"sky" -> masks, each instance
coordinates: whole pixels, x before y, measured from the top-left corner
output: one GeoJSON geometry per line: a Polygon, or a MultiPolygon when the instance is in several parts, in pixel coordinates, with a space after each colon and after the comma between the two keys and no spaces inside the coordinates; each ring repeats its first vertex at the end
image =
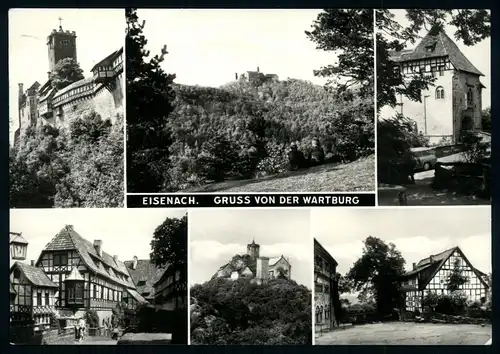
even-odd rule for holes
{"type": "Polygon", "coordinates": [[[261,72],[278,74],[279,78],[285,80],[289,77],[306,80],[322,85],[326,83],[324,79],[314,77],[313,70],[336,62],[336,54],[315,49],[315,44],[307,38],[304,32],[310,29],[320,10],[296,10],[292,9],[282,10],[271,9],[263,10],[240,10],[218,9],[209,10],[181,9],[143,9],[138,11],[139,21],[146,20],[144,33],[148,41],[147,47],[153,56],[159,53],[165,44],[169,53],[165,58],[163,66],[167,73],[175,73],[177,77],[175,82],[181,84],[218,87],[235,79],[235,74],[255,70],[259,67],[261,72]]]}
{"type": "Polygon", "coordinates": [[[155,229],[168,217],[180,218],[186,214],[186,210],[168,209],[100,209],[89,208],[85,209],[10,209],[10,232],[21,232],[28,243],[27,257],[25,262],[38,259],[42,250],[65,225],[73,225],[74,229],[84,238],[91,242],[97,239],[103,240],[103,251],[112,255],[117,255],[119,260],[132,260],[135,255],[140,259],[149,259],[150,249],[150,242],[155,229]],[[123,222],[127,220],[132,222],[123,222]]]}
{"type": "Polygon", "coordinates": [[[468,259],[476,268],[485,273],[492,272],[491,227],[491,206],[473,206],[472,207],[400,208],[343,209],[337,208],[313,209],[311,217],[311,229],[314,236],[333,257],[338,263],[337,271],[344,275],[348,272],[354,262],[362,256],[363,242],[368,236],[378,237],[387,243],[392,242],[401,253],[406,262],[406,270],[412,269],[412,263],[456,246],[460,247],[468,259]]]}
{"type": "Polygon", "coordinates": [[[77,59],[87,78],[91,75],[90,70],[93,65],[124,45],[125,37],[125,17],[124,10],[116,9],[15,9],[9,11],[9,85],[10,91],[9,106],[10,116],[13,122],[11,136],[18,126],[17,100],[18,94],[18,83],[24,83],[24,89],[28,88],[36,81],[43,85],[46,81],[49,68],[48,53],[46,39],[53,29],[59,29],[59,17],[61,17],[63,30],[75,31],[77,36],[77,59]]]}
{"type": "Polygon", "coordinates": [[[277,257],[282,255],[289,257],[292,268],[291,273],[293,280],[312,289],[312,255],[313,245],[310,230],[310,211],[306,209],[286,209],[248,209],[226,210],[218,209],[190,210],[189,214],[188,223],[190,246],[189,281],[191,285],[204,283],[212,277],[220,267],[230,261],[235,254],[246,254],[248,244],[254,239],[256,243],[260,245],[260,256],[277,257]]]}
{"type": "MultiPolygon", "coordinates": [[[[447,25],[444,29],[447,34],[457,45],[462,52],[479,71],[485,75],[479,79],[486,87],[482,92],[482,105],[483,109],[490,107],[491,103],[491,41],[489,37],[478,44],[469,47],[464,45],[462,41],[455,38],[454,34],[456,31],[456,27],[447,25]]],[[[395,16],[394,20],[398,22],[401,26],[407,27],[409,23],[405,16],[406,10],[390,10],[395,16]]],[[[428,32],[424,28],[419,34],[420,37],[424,37],[428,32]]],[[[411,43],[407,49],[414,49],[418,43],[418,39],[415,44],[411,45],[411,43]]]]}

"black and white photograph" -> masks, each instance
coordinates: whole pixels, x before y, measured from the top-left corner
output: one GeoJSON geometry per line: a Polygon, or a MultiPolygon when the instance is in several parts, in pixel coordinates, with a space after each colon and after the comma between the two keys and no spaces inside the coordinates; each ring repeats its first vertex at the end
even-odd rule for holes
{"type": "Polygon", "coordinates": [[[492,341],[492,283],[491,208],[486,206],[471,207],[405,208],[313,209],[311,219],[315,248],[314,274],[315,280],[314,305],[315,315],[315,345],[490,345],[492,341]]]}
{"type": "Polygon", "coordinates": [[[491,14],[489,10],[479,9],[409,9],[389,10],[376,10],[377,60],[377,149],[378,205],[491,205],[491,14]]]}
{"type": "Polygon", "coordinates": [[[374,13],[371,9],[130,9],[126,11],[127,30],[126,47],[127,95],[127,193],[272,192],[372,192],[376,190],[375,179],[374,128],[375,122],[374,95],[374,13]]]}
{"type": "Polygon", "coordinates": [[[190,345],[303,345],[312,343],[312,310],[311,306],[312,264],[312,246],[310,238],[310,209],[278,209],[212,210],[207,209],[189,211],[189,247],[190,327],[190,345]]]}
{"type": "Polygon", "coordinates": [[[124,203],[124,102],[123,59],[125,16],[124,9],[11,9],[9,13],[9,119],[10,140],[9,161],[10,191],[10,208],[122,207],[124,203]]]}
{"type": "Polygon", "coordinates": [[[148,209],[23,209],[11,210],[9,247],[10,251],[10,343],[14,345],[155,345],[188,344],[187,267],[187,214],[186,210],[148,209]]]}

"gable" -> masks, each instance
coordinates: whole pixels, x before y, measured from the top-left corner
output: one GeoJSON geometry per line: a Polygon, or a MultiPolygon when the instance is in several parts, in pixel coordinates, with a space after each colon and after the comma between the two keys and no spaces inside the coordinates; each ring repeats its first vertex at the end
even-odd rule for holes
{"type": "Polygon", "coordinates": [[[161,279],[162,276],[165,272],[165,268],[158,268],[148,260],[137,260],[137,265],[135,269],[132,268],[134,261],[125,261],[124,264],[132,280],[136,287],[137,292],[142,295],[149,297],[154,297],[154,284],[161,279]]]}
{"type": "Polygon", "coordinates": [[[18,283],[29,283],[37,287],[55,288],[59,287],[55,283],[51,281],[42,269],[19,262],[15,262],[10,271],[10,275],[11,283],[17,283],[14,279],[14,272],[19,271],[21,276],[18,283]]]}

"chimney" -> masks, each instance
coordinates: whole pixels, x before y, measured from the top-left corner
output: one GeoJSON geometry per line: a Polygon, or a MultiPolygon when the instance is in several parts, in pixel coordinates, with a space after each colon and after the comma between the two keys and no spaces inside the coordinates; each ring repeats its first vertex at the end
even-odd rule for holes
{"type": "Polygon", "coordinates": [[[432,254],[430,257],[430,263],[433,263],[434,261],[434,257],[432,254]]]}
{"type": "Polygon", "coordinates": [[[260,69],[258,65],[257,68],[257,72],[260,72],[260,69]]]}
{"type": "Polygon", "coordinates": [[[133,259],[132,268],[134,271],[137,267],[138,260],[137,256],[134,256],[133,259]]]}
{"type": "Polygon", "coordinates": [[[47,73],[49,81],[51,78],[51,72],[49,71],[47,73]]]}
{"type": "Polygon", "coordinates": [[[266,282],[268,280],[269,276],[269,258],[267,257],[262,257],[257,259],[256,266],[256,277],[258,281],[262,281],[262,283],[266,282]]]}
{"type": "Polygon", "coordinates": [[[235,80],[238,80],[238,73],[235,73],[235,80]]]}
{"type": "Polygon", "coordinates": [[[23,83],[18,83],[19,91],[19,99],[21,98],[24,93],[23,88],[23,83]]]}
{"type": "Polygon", "coordinates": [[[417,267],[416,263],[413,263],[412,266],[413,266],[413,270],[416,270],[417,268],[417,267]]]}
{"type": "Polygon", "coordinates": [[[31,260],[30,262],[32,267],[35,267],[35,260],[31,260]]]}
{"type": "Polygon", "coordinates": [[[113,258],[114,262],[117,263],[118,263],[118,255],[114,255],[113,258]]]}
{"type": "Polygon", "coordinates": [[[102,240],[94,240],[94,244],[93,244],[95,249],[99,256],[100,257],[102,257],[102,240]]]}

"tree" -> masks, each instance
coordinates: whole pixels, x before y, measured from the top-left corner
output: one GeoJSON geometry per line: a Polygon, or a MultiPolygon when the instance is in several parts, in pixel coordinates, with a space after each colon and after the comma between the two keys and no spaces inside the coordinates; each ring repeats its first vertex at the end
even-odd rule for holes
{"type": "Polygon", "coordinates": [[[351,87],[359,88],[361,95],[373,96],[374,71],[373,30],[373,9],[326,9],[318,15],[312,26],[312,31],[305,31],[307,37],[315,43],[317,49],[338,52],[338,63],[331,64],[314,71],[316,76],[329,78],[328,85],[333,86],[342,92],[351,87]]]}
{"type": "Polygon", "coordinates": [[[84,79],[83,71],[78,64],[75,59],[71,58],[64,58],[59,61],[55,66],[51,74],[51,78],[52,86],[58,90],[60,90],[77,81],[84,79]]]}
{"type": "MultiPolygon", "coordinates": [[[[405,28],[394,20],[395,15],[388,10],[383,10],[376,10],[376,21],[377,33],[376,37],[377,63],[377,109],[387,105],[394,107],[397,102],[397,96],[401,94],[413,101],[421,102],[421,91],[427,89],[436,80],[432,76],[420,74],[412,77],[403,77],[400,71],[390,59],[390,51],[400,51],[405,48],[407,44],[415,44],[418,38],[418,33],[423,29],[430,31],[439,31],[446,25],[450,25],[456,28],[454,35],[456,40],[460,40],[467,46],[472,46],[491,36],[491,15],[488,10],[454,9],[416,9],[406,10],[406,17],[409,21],[409,25],[405,28]]],[[[354,68],[360,68],[365,65],[362,55],[354,54],[354,59],[351,63],[354,68]]]]}
{"type": "Polygon", "coordinates": [[[169,161],[169,148],[172,142],[170,132],[167,126],[167,118],[173,109],[174,93],[172,86],[175,75],[166,74],[160,65],[168,53],[165,46],[162,50],[160,55],[156,55],[148,61],[149,51],[145,49],[147,41],[143,34],[144,22],[140,25],[136,10],[128,8],[126,12],[127,29],[126,34],[126,71],[127,93],[127,179],[129,192],[159,192],[164,185],[166,177],[164,172],[168,169],[169,161]]]}
{"type": "Polygon", "coordinates": [[[355,262],[346,275],[347,279],[352,282],[354,290],[360,292],[359,298],[367,298],[371,295],[374,295],[377,307],[377,312],[382,315],[386,315],[392,313],[393,308],[399,308],[400,295],[398,281],[398,277],[404,273],[404,267],[405,261],[401,254],[392,243],[386,244],[383,240],[370,236],[364,242],[363,255],[355,262]]]}
{"type": "Polygon", "coordinates": [[[491,107],[486,107],[482,112],[482,129],[486,131],[490,131],[492,130],[491,115],[491,107]]]}
{"type": "Polygon", "coordinates": [[[187,214],[181,218],[167,218],[162,224],[158,226],[154,232],[151,244],[152,251],[151,251],[150,256],[151,262],[158,267],[164,267],[169,264],[180,265],[186,266],[187,262],[187,214]]]}
{"type": "Polygon", "coordinates": [[[465,276],[462,274],[461,263],[460,259],[456,259],[454,263],[453,268],[447,279],[447,289],[451,292],[459,290],[463,285],[469,282],[469,277],[465,276]]]}
{"type": "Polygon", "coordinates": [[[284,269],[283,267],[278,267],[276,271],[277,271],[277,275],[276,278],[279,279],[288,279],[289,275],[288,269],[284,269]]]}

